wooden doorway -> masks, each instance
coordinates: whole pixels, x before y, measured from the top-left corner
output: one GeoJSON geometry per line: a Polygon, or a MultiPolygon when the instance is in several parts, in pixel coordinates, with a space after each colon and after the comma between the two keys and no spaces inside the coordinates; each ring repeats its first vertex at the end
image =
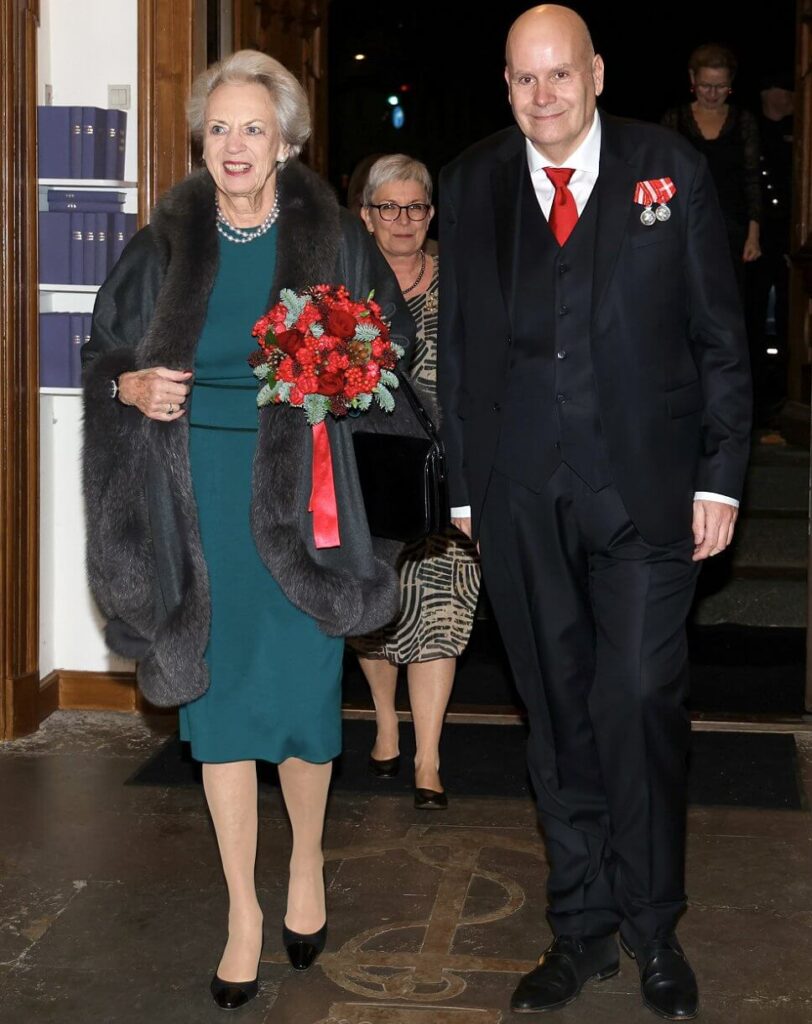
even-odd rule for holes
{"type": "Polygon", "coordinates": [[[0,454],[0,688],[0,738],[5,739],[34,730],[39,722],[38,618],[38,429],[37,287],[36,96],[36,37],[39,20],[39,0],[0,0],[0,233],[0,454]]]}

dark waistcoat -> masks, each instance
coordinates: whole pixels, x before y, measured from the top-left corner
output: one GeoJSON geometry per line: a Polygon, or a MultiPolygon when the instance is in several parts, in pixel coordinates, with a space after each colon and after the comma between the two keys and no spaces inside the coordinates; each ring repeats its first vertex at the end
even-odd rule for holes
{"type": "Polygon", "coordinates": [[[559,246],[539,206],[528,170],[523,176],[513,317],[514,332],[499,444],[495,464],[498,471],[538,491],[563,460],[590,486],[597,490],[611,482],[600,419],[591,352],[590,326],[598,193],[594,191],[563,248],[559,246]]]}

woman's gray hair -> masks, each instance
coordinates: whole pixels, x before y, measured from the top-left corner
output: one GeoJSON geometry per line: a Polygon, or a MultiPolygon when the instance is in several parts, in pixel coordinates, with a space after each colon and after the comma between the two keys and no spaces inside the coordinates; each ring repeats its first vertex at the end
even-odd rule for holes
{"type": "Polygon", "coordinates": [[[417,181],[424,189],[427,201],[430,205],[432,201],[432,178],[425,164],[418,160],[403,154],[395,154],[382,157],[375,162],[370,169],[362,194],[362,201],[364,206],[369,206],[372,202],[375,194],[380,187],[392,181],[417,181]]]}
{"type": "Polygon", "coordinates": [[[291,158],[298,155],[311,133],[311,120],[308,99],[300,83],[279,61],[263,53],[253,50],[241,50],[212,65],[195,79],[187,106],[187,119],[193,138],[200,139],[204,134],[206,105],[212,92],[221,84],[261,84],[268,90],[274,106],[282,139],[289,148],[291,158]]]}

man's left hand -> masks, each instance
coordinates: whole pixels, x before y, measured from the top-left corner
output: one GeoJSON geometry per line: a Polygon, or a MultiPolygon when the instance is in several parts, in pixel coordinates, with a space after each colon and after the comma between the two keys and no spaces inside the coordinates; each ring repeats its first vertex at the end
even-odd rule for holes
{"type": "Polygon", "coordinates": [[[725,503],[701,499],[693,502],[693,533],[695,545],[693,556],[693,561],[700,561],[719,554],[728,547],[732,540],[738,512],[736,507],[725,503]]]}

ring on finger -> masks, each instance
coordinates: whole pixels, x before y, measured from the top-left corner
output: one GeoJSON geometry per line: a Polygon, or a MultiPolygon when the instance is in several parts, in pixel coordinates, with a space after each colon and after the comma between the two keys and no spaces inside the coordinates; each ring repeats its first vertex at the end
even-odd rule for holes
{"type": "Polygon", "coordinates": [[[170,402],[167,406],[167,415],[172,415],[175,410],[174,409],[174,404],[170,402]]]}

